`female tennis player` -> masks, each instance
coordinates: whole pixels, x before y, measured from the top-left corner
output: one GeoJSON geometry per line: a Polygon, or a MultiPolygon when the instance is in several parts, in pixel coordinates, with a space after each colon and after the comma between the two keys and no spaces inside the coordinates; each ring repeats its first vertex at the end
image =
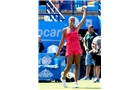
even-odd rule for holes
{"type": "Polygon", "coordinates": [[[65,56],[67,57],[67,65],[61,78],[59,79],[61,80],[64,87],[66,88],[69,86],[66,83],[65,78],[72,65],[73,60],[74,60],[75,70],[75,76],[74,87],[76,88],[80,87],[78,85],[77,79],[78,81],[78,69],[80,61],[80,57],[82,53],[82,51],[79,40],[78,33],[79,30],[83,24],[86,18],[86,10],[87,6],[84,6],[82,7],[83,11],[83,17],[81,21],[75,26],[74,23],[75,25],[75,17],[73,16],[72,15],[69,19],[69,26],[63,29],[62,33],[62,37],[60,41],[59,48],[56,54],[57,57],[61,49],[64,44],[64,40],[66,39],[66,52],[65,56]]]}

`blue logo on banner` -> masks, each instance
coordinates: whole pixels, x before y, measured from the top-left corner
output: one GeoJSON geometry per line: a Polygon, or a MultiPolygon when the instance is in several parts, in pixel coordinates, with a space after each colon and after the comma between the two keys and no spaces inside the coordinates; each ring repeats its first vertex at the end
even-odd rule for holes
{"type": "Polygon", "coordinates": [[[45,55],[41,60],[42,63],[45,67],[45,65],[49,65],[52,61],[53,60],[51,56],[47,55],[45,55]]]}
{"type": "Polygon", "coordinates": [[[62,31],[65,26],[63,22],[49,22],[39,21],[39,28],[38,32],[42,39],[48,39],[53,40],[51,39],[56,40],[60,40],[62,35],[62,31]]]}
{"type": "Polygon", "coordinates": [[[39,77],[42,78],[49,78],[53,76],[54,76],[53,73],[46,69],[45,69],[39,73],[39,77]]]}

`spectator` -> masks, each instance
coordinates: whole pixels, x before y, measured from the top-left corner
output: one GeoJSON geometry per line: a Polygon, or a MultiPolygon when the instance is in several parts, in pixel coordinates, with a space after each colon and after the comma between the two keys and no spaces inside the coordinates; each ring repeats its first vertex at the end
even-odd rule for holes
{"type": "Polygon", "coordinates": [[[83,45],[83,36],[82,38],[81,34],[79,34],[80,45],[83,52],[82,56],[81,54],[80,67],[80,78],[83,78],[85,75],[86,70],[85,69],[85,56],[86,52],[83,45]]]}
{"type": "Polygon", "coordinates": [[[39,53],[42,53],[43,49],[44,51],[44,46],[40,38],[40,35],[38,35],[38,41],[39,45],[38,43],[39,47],[39,53]]]}
{"type": "MultiPolygon", "coordinates": [[[[62,3],[63,3],[64,0],[50,0],[51,1],[55,3],[59,3],[57,4],[54,4],[54,6],[59,10],[60,5],[58,4],[62,3]],[[60,3],[58,2],[60,1],[60,3]]],[[[39,0],[39,5],[46,5],[46,0],[39,0]]],[[[51,8],[55,8],[51,5],[50,6],[51,8]]]]}
{"type": "Polygon", "coordinates": [[[96,71],[95,69],[96,77],[93,81],[95,82],[99,82],[100,74],[101,58],[101,36],[98,36],[94,38],[92,42],[92,47],[93,49],[88,53],[92,53],[90,54],[94,53],[94,55],[92,55],[92,59],[93,57],[95,61],[95,67],[96,71]],[[95,53],[96,53],[96,54],[95,55],[95,53]]]}
{"type": "Polygon", "coordinates": [[[80,45],[83,51],[83,54],[82,55],[86,54],[86,53],[83,43],[83,36],[82,38],[81,34],[79,34],[80,45]]]}
{"type": "MultiPolygon", "coordinates": [[[[82,80],[90,80],[89,73],[90,73],[92,62],[94,66],[94,63],[91,57],[91,53],[90,55],[89,51],[92,50],[91,43],[92,45],[92,40],[97,36],[99,35],[94,31],[94,28],[91,24],[88,28],[88,32],[86,34],[84,38],[84,45],[86,53],[85,63],[86,67],[86,75],[83,79],[82,77],[82,80]]],[[[94,76],[93,74],[93,80],[95,78],[94,74],[95,76],[95,68],[93,68],[93,72],[94,76]]]]}
{"type": "Polygon", "coordinates": [[[59,4],[54,4],[57,9],[59,10],[60,8],[60,4],[61,2],[62,4],[64,0],[55,0],[51,0],[52,2],[57,3],[59,4]],[[60,1],[60,3],[59,2],[60,1]]]}
{"type": "Polygon", "coordinates": [[[47,48],[47,53],[56,53],[58,49],[58,46],[54,43],[47,48]]]}

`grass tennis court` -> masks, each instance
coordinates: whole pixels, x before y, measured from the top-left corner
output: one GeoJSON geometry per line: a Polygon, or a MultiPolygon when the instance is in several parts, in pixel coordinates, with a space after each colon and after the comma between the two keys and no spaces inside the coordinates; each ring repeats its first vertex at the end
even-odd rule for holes
{"type": "Polygon", "coordinates": [[[39,83],[39,90],[78,90],[76,89],[81,90],[101,90],[100,85],[100,83],[93,83],[93,81],[91,80],[83,80],[85,81],[79,80],[81,81],[78,81],[79,88],[74,88],[73,82],[68,82],[67,85],[68,83],[68,88],[65,88],[63,87],[61,82],[54,82],[48,83],[50,82],[44,83],[39,83]]]}

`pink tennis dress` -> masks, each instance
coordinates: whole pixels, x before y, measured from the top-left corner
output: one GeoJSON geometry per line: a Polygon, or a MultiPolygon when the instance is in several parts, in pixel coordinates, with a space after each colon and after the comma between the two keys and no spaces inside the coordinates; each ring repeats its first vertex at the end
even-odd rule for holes
{"type": "Polygon", "coordinates": [[[68,29],[67,27],[66,36],[66,43],[67,41],[66,46],[66,54],[64,55],[68,56],[71,55],[82,54],[82,52],[83,52],[81,48],[79,39],[78,35],[78,31],[75,27],[74,30],[75,31],[70,31],[69,27],[68,29]]]}

